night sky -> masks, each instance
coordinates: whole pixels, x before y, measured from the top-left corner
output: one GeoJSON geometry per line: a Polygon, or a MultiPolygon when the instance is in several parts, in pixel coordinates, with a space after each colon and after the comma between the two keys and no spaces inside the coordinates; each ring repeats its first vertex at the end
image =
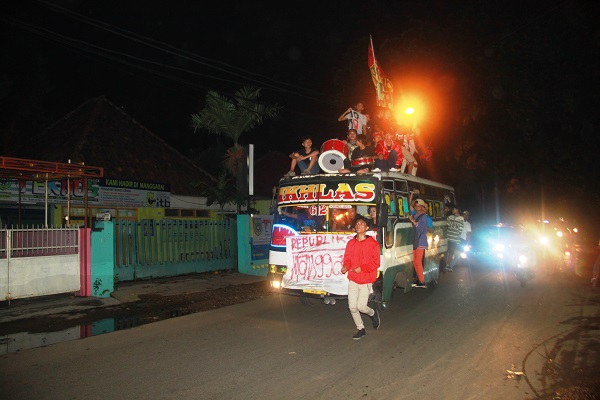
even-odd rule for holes
{"type": "Polygon", "coordinates": [[[424,142],[432,146],[434,158],[420,169],[423,176],[455,185],[467,207],[493,203],[499,195],[508,208],[533,200],[563,212],[573,198],[598,218],[600,174],[595,151],[598,122],[598,63],[595,59],[600,41],[595,19],[599,7],[593,1],[533,2],[367,1],[282,3],[274,6],[255,2],[139,1],[25,1],[4,2],[0,15],[1,49],[0,72],[0,127],[3,133],[3,153],[8,155],[12,143],[34,135],[88,99],[103,95],[187,156],[215,145],[219,140],[190,128],[190,115],[202,109],[207,89],[230,95],[246,84],[262,87],[262,100],[283,106],[280,117],[241,137],[241,143],[255,143],[258,155],[272,149],[287,154],[299,146],[299,137],[310,134],[318,145],[331,137],[343,137],[346,127],[336,119],[349,106],[363,100],[369,113],[374,111],[375,92],[367,65],[367,45],[372,34],[377,60],[394,84],[396,104],[417,103],[424,142]]]}

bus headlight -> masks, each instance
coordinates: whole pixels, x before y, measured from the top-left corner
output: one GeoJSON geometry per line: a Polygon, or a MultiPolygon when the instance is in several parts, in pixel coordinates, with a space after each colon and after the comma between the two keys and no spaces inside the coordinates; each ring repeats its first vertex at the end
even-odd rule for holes
{"type": "Polygon", "coordinates": [[[272,279],[274,280],[271,280],[271,287],[274,289],[280,289],[281,287],[281,281],[276,279],[272,279]]]}

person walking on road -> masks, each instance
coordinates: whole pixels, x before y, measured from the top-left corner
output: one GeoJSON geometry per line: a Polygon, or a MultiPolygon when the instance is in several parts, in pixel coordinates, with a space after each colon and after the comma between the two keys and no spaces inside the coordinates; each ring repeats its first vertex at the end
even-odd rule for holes
{"type": "Polygon", "coordinates": [[[459,212],[458,206],[454,204],[450,204],[449,207],[452,211],[451,215],[447,217],[447,225],[448,223],[447,236],[448,247],[446,265],[444,272],[452,271],[458,260],[457,253],[461,240],[461,236],[464,224],[464,219],[459,212]]]}
{"type": "Polygon", "coordinates": [[[464,221],[463,229],[461,233],[461,246],[465,246],[470,245],[471,231],[472,233],[471,223],[468,221],[470,217],[470,212],[465,210],[463,213],[463,217],[464,221]]]}
{"type": "Polygon", "coordinates": [[[346,273],[349,281],[348,292],[348,297],[349,309],[358,331],[353,337],[354,340],[362,339],[366,334],[364,324],[362,318],[361,313],[365,314],[371,317],[374,329],[378,329],[381,323],[379,313],[376,309],[372,309],[368,305],[369,294],[373,292],[372,285],[377,280],[377,272],[380,262],[380,248],[378,243],[373,237],[366,235],[368,228],[368,224],[363,216],[359,216],[354,220],[356,236],[347,243],[343,260],[343,265],[341,269],[342,274],[346,273]]]}

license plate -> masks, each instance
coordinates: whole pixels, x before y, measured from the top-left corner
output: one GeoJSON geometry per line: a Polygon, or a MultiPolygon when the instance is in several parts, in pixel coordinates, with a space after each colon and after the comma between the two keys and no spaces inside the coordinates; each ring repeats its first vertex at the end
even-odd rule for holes
{"type": "Polygon", "coordinates": [[[327,292],[326,291],[316,290],[308,289],[304,289],[303,292],[306,293],[312,294],[323,295],[327,294],[327,292]]]}

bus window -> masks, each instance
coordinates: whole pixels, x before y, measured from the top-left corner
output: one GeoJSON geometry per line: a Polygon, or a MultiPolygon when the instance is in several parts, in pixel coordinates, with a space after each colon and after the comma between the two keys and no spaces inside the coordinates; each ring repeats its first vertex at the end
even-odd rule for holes
{"type": "Polygon", "coordinates": [[[398,227],[395,232],[395,236],[394,245],[395,248],[399,248],[402,244],[402,228],[398,227]]]}
{"type": "Polygon", "coordinates": [[[357,211],[355,206],[340,206],[335,208],[331,208],[330,217],[329,219],[330,223],[330,231],[335,232],[350,232],[354,231],[354,221],[357,216],[357,211]]]}
{"type": "Polygon", "coordinates": [[[363,205],[358,205],[357,204],[356,209],[357,214],[367,218],[369,217],[369,213],[368,210],[370,207],[371,206],[363,205]]]}
{"type": "Polygon", "coordinates": [[[408,188],[407,182],[402,180],[395,180],[395,189],[396,193],[409,193],[408,188]]]}
{"type": "Polygon", "coordinates": [[[300,232],[315,232],[323,229],[324,219],[323,217],[318,215],[314,212],[312,207],[281,207],[279,210],[279,214],[278,223],[286,225],[300,232]]]}

